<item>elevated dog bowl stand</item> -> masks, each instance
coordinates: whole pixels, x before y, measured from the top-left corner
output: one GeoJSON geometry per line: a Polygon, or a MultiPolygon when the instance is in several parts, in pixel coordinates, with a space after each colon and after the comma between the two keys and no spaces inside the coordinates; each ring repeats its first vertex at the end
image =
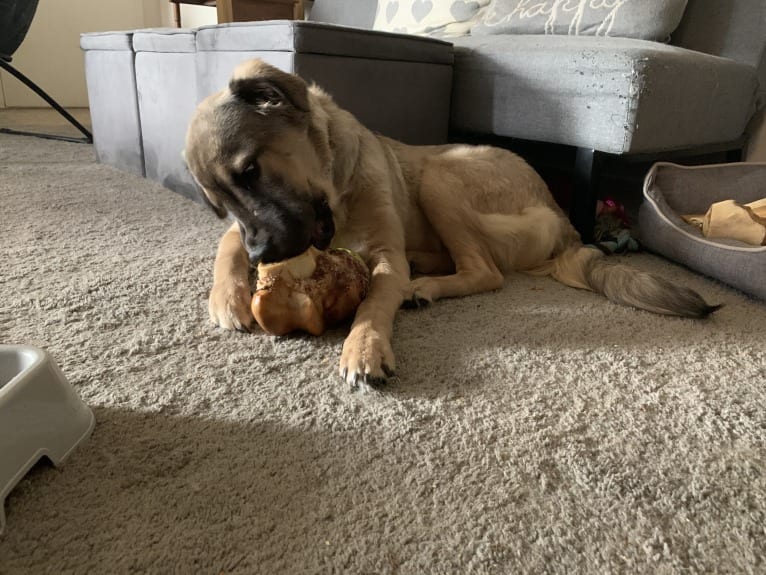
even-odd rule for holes
{"type": "Polygon", "coordinates": [[[82,401],[76,391],[66,379],[60,369],[46,351],[32,346],[20,345],[0,345],[0,535],[4,531],[5,525],[4,503],[6,498],[14,487],[41,457],[47,456],[54,465],[61,464],[78,445],[90,435],[95,424],[94,414],[82,401]]]}

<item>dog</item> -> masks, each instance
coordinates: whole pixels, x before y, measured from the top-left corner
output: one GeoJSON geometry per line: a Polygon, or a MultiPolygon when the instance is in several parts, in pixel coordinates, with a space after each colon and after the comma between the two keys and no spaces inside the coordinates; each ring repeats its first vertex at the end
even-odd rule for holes
{"type": "Polygon", "coordinates": [[[600,250],[585,245],[535,170],[513,152],[494,147],[461,145],[410,146],[371,132],[319,87],[256,59],[236,66],[227,88],[204,99],[190,121],[185,144],[185,159],[209,206],[221,217],[231,215],[234,222],[219,242],[208,306],[212,321],[226,329],[250,330],[253,325],[249,271],[252,264],[280,261],[300,254],[312,245],[321,250],[333,246],[349,248],[362,256],[371,272],[369,293],[358,309],[342,348],[339,370],[343,380],[353,387],[379,385],[394,376],[395,360],[391,342],[395,314],[401,306],[425,306],[441,298],[464,296],[501,288],[505,272],[518,271],[550,276],[567,285],[596,292],[614,302],[661,314],[703,319],[717,309],[692,290],[629,266],[606,259],[600,250]]]}

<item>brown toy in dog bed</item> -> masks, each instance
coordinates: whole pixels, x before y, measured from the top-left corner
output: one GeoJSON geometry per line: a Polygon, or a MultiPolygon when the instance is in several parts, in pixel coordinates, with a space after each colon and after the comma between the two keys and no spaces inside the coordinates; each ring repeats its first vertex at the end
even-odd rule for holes
{"type": "Polygon", "coordinates": [[[352,316],[367,293],[369,282],[369,271],[360,257],[349,250],[333,249],[321,251],[311,247],[301,255],[277,263],[259,264],[256,288],[251,305],[252,313],[260,327],[268,333],[278,336],[300,330],[316,335],[322,334],[326,328],[336,324],[352,316]]]}

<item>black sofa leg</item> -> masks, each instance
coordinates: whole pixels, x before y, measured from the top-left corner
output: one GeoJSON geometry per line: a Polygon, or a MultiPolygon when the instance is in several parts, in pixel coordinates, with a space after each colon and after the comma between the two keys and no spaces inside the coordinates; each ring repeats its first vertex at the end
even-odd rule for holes
{"type": "Polygon", "coordinates": [[[583,243],[590,243],[593,239],[596,207],[598,198],[598,185],[603,158],[603,154],[593,149],[583,148],[577,148],[575,162],[574,185],[569,212],[570,220],[581,236],[583,243]]]}
{"type": "Polygon", "coordinates": [[[17,70],[7,61],[0,58],[0,67],[7,71],[23,83],[42,98],[70,123],[82,133],[85,137],[81,138],[33,132],[18,131],[6,128],[0,128],[0,132],[9,134],[24,135],[81,143],[93,143],[93,137],[90,131],[78,121],[49,95],[26,76],[17,70]]]}
{"type": "Polygon", "coordinates": [[[726,152],[726,163],[737,163],[743,161],[743,152],[742,148],[736,148],[726,152]]]}

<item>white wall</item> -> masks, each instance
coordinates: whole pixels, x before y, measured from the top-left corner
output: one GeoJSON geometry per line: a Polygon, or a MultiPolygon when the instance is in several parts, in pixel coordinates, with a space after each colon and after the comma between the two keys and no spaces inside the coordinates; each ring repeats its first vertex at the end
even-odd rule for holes
{"type": "MultiPolygon", "coordinates": [[[[12,63],[17,69],[26,75],[65,107],[88,107],[84,68],[84,58],[79,46],[80,33],[96,31],[127,30],[150,27],[173,26],[171,3],[163,0],[40,0],[36,14],[25,40],[14,55],[12,63]]],[[[0,107],[48,107],[47,103],[12,76],[0,71],[0,107]]],[[[193,27],[217,22],[215,8],[191,6],[182,6],[182,26],[193,27]]]]}
{"type": "MultiPolygon", "coordinates": [[[[183,28],[193,28],[205,25],[213,24],[217,24],[217,15],[216,8],[212,7],[188,5],[181,5],[181,23],[183,28]]],[[[168,23],[162,24],[168,26],[175,26],[171,16],[169,16],[168,23]]],[[[169,10],[166,14],[173,14],[169,10]]],[[[158,0],[161,2],[164,0],[158,0]]]]}

